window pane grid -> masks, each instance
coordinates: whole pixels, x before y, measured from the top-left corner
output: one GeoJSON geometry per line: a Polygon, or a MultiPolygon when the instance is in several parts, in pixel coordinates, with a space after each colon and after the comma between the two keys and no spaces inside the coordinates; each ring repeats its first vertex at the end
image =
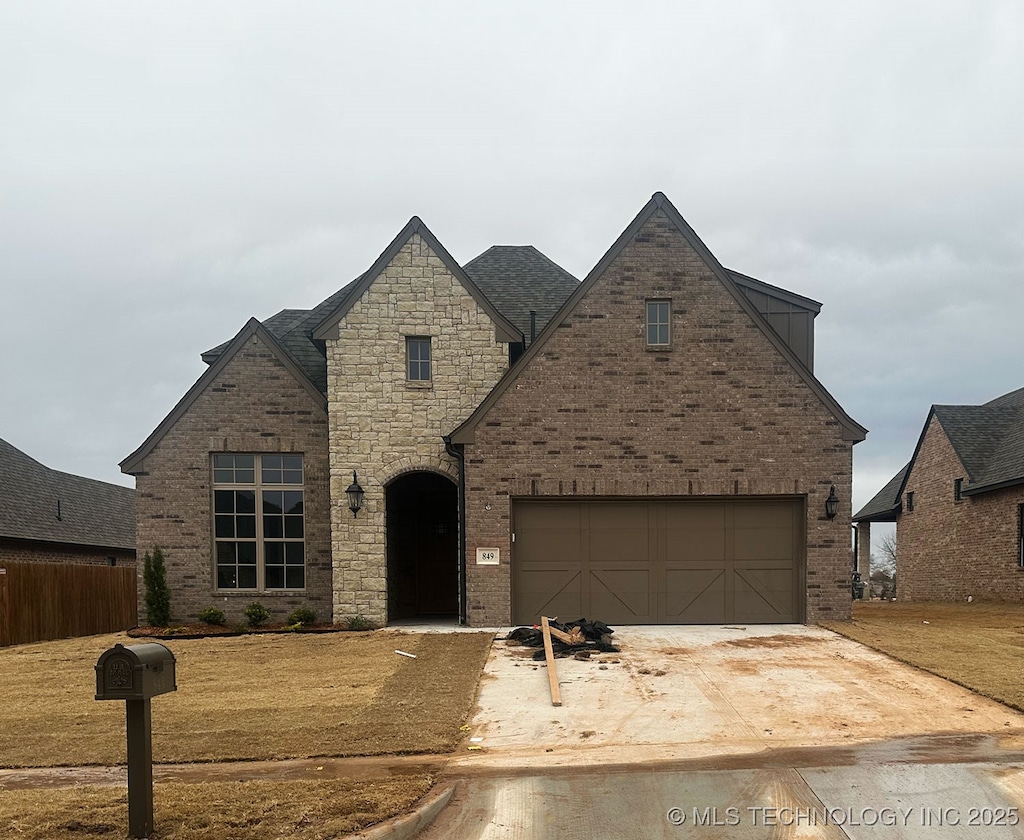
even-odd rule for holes
{"type": "Polygon", "coordinates": [[[407,378],[411,381],[431,381],[431,341],[429,337],[407,337],[406,342],[407,370],[407,378]]]}
{"type": "Polygon", "coordinates": [[[213,520],[216,586],[220,589],[261,591],[262,590],[305,589],[303,455],[290,453],[261,455],[214,454],[212,461],[214,486],[213,495],[213,520]],[[281,489],[262,489],[267,484],[281,489]]]}
{"type": "Polygon", "coordinates": [[[646,324],[646,330],[647,344],[651,346],[667,346],[670,342],[670,300],[653,300],[647,301],[646,324]]]}

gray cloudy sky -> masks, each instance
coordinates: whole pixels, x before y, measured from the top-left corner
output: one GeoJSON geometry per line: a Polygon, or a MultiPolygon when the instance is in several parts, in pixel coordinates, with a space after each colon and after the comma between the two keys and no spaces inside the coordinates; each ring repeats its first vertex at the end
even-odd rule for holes
{"type": "Polygon", "coordinates": [[[232,336],[251,315],[262,319],[285,307],[311,307],[367,268],[412,214],[421,216],[460,263],[494,244],[533,244],[582,279],[655,190],[664,191],[724,265],[824,302],[817,324],[817,375],[871,435],[855,449],[855,506],[861,505],[908,460],[930,403],[979,403],[1022,385],[1024,267],[1024,13],[1018,2],[685,2],[485,3],[48,2],[0,4],[0,437],[52,468],[131,485],[116,463],[137,447],[204,369],[198,354],[232,336]]]}

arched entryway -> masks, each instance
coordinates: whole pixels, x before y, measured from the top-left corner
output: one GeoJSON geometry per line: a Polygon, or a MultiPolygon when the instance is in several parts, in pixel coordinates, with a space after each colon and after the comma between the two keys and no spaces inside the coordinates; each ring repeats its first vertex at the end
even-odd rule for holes
{"type": "Polygon", "coordinates": [[[458,499],[457,486],[449,479],[433,472],[415,472],[400,476],[386,487],[388,619],[392,621],[439,618],[456,618],[459,612],[458,499]]]}

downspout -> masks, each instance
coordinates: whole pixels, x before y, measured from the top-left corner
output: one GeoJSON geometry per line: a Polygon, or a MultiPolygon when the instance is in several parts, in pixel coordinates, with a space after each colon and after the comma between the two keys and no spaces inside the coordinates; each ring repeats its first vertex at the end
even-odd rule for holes
{"type": "Polygon", "coordinates": [[[458,450],[452,443],[449,435],[442,436],[447,454],[457,460],[459,469],[458,496],[459,538],[459,623],[464,627],[467,623],[467,590],[466,573],[467,569],[465,499],[465,456],[460,443],[458,450]]]}

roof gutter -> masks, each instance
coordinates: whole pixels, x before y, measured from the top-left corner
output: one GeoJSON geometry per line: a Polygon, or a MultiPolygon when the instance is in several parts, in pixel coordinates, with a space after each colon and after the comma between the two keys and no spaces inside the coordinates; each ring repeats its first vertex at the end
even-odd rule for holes
{"type": "Polygon", "coordinates": [[[966,488],[962,491],[964,496],[971,496],[1006,488],[1017,486],[1024,484],[1024,476],[1021,476],[1003,481],[966,488]]]}

